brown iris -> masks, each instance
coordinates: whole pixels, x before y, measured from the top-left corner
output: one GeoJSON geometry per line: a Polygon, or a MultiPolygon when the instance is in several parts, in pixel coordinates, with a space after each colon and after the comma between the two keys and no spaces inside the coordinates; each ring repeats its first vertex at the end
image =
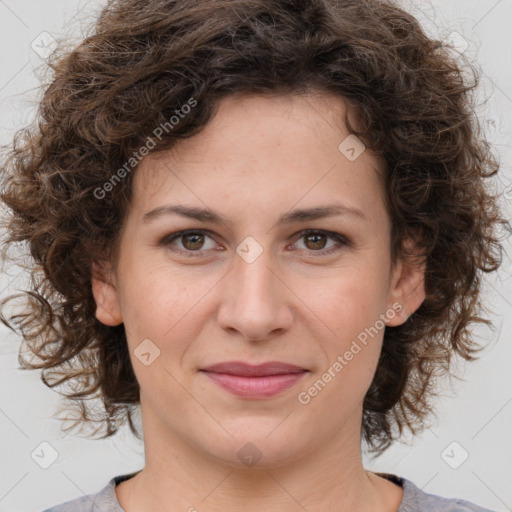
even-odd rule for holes
{"type": "Polygon", "coordinates": [[[315,234],[311,234],[304,236],[304,237],[306,241],[306,246],[311,249],[323,249],[325,246],[325,241],[326,235],[322,234],[314,233],[315,234]],[[309,246],[308,243],[311,241],[313,246],[309,246]],[[323,240],[319,241],[319,238],[322,238],[323,236],[323,240]]]}
{"type": "Polygon", "coordinates": [[[194,250],[201,249],[204,243],[204,235],[199,233],[190,233],[182,235],[183,245],[186,249],[190,250],[194,250]],[[185,242],[185,240],[191,243],[185,242]]]}

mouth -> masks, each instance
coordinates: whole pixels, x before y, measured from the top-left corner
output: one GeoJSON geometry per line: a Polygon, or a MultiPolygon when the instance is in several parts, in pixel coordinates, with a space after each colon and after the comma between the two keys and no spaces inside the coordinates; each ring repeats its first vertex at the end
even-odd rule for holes
{"type": "Polygon", "coordinates": [[[223,389],[237,396],[247,398],[265,398],[275,396],[296,384],[308,371],[298,366],[280,362],[269,362],[258,365],[252,365],[237,361],[232,361],[218,364],[201,369],[206,376],[223,389]]]}
{"type": "Polygon", "coordinates": [[[295,365],[274,361],[264,363],[257,365],[253,365],[239,361],[229,361],[216,364],[202,369],[201,371],[247,377],[260,377],[298,373],[307,371],[306,369],[295,365]]]}

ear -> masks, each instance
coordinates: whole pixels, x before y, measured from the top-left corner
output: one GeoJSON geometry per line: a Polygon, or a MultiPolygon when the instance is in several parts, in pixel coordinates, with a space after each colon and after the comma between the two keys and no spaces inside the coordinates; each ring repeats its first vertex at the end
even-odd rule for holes
{"type": "Polygon", "coordinates": [[[421,305],[425,298],[425,265],[424,258],[420,257],[419,250],[412,241],[409,239],[404,242],[404,248],[414,257],[399,257],[393,270],[388,298],[388,310],[392,308],[397,313],[385,323],[389,326],[397,326],[403,324],[421,305]]]}
{"type": "Polygon", "coordinates": [[[92,276],[91,281],[92,287],[92,291],[96,304],[96,318],[105,325],[110,326],[117,326],[123,322],[119,304],[118,296],[118,292],[115,280],[115,276],[110,264],[105,262],[94,262],[92,268],[92,276]]]}

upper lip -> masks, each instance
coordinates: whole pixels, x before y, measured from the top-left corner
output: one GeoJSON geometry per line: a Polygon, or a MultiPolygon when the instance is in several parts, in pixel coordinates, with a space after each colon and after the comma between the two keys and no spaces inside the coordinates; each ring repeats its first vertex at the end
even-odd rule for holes
{"type": "Polygon", "coordinates": [[[201,369],[203,371],[243,376],[261,376],[278,375],[303,372],[308,371],[301,367],[294,365],[276,361],[267,362],[257,365],[253,365],[239,361],[229,361],[212,365],[201,369]]]}

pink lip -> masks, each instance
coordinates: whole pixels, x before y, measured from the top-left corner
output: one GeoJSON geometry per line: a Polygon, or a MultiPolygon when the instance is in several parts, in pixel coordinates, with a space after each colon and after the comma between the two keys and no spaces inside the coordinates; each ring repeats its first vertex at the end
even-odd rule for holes
{"type": "Polygon", "coordinates": [[[305,369],[298,366],[293,365],[276,361],[271,361],[257,365],[253,365],[238,361],[227,361],[207,367],[201,369],[204,371],[248,377],[256,377],[287,374],[307,371],[305,369]]]}
{"type": "Polygon", "coordinates": [[[201,370],[218,385],[236,395],[250,398],[263,398],[273,396],[291,387],[303,377],[307,370],[294,365],[277,362],[270,362],[255,366],[240,362],[227,362],[214,365],[201,370]]]}

